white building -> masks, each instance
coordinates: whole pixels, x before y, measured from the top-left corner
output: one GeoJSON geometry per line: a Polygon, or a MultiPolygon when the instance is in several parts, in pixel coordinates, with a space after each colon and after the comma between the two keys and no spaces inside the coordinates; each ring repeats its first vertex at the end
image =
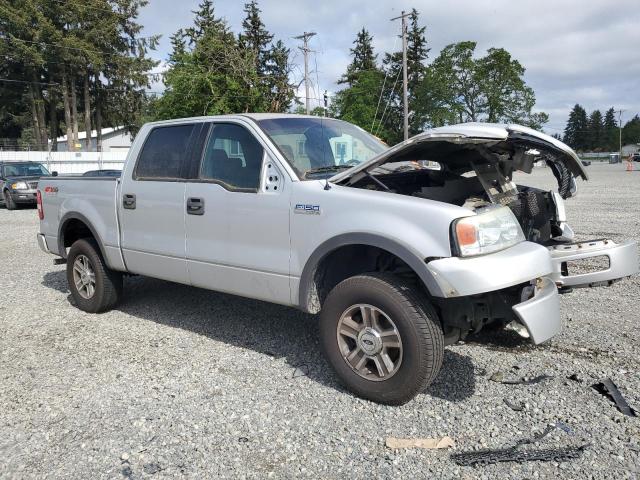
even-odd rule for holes
{"type": "MultiPolygon", "coordinates": [[[[130,133],[126,132],[125,127],[117,127],[113,128],[106,128],[102,129],[102,152],[127,151],[130,147],[133,139],[130,133]]],[[[70,150],[68,146],[68,141],[66,136],[62,136],[57,139],[57,150],[61,152],[70,150]]],[[[78,134],[80,147],[75,150],[87,151],[86,146],[86,131],[79,131],[78,134]]],[[[96,151],[97,143],[97,130],[91,131],[91,145],[88,151],[96,151]]]]}
{"type": "Polygon", "coordinates": [[[633,153],[640,152],[640,144],[630,144],[622,146],[622,156],[625,157],[633,153]]]}

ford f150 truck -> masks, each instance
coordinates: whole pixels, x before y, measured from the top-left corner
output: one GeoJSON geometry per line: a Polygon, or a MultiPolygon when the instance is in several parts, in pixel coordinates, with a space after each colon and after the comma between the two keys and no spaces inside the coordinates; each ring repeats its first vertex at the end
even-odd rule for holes
{"type": "Polygon", "coordinates": [[[115,307],[123,292],[123,274],[137,274],[291,306],[318,315],[322,349],[343,383],[358,395],[384,404],[400,404],[409,400],[433,380],[441,366],[444,347],[489,324],[509,327],[538,345],[560,332],[559,295],[573,288],[606,285],[638,271],[637,245],[633,242],[618,244],[606,239],[575,243],[565,217],[564,199],[576,194],[576,178],[588,179],[577,154],[558,140],[519,125],[463,124],[432,129],[390,148],[358,127],[335,119],[279,114],[247,114],[186,119],[146,124],[135,138],[121,178],[43,178],[38,187],[40,230],[37,239],[43,251],[59,256],[58,263],[66,262],[69,287],[79,309],[98,313],[115,307]],[[558,191],[546,191],[514,184],[514,171],[530,173],[536,163],[546,162],[558,181],[558,191]],[[574,265],[602,256],[607,264],[592,272],[573,271],[574,265]]]}

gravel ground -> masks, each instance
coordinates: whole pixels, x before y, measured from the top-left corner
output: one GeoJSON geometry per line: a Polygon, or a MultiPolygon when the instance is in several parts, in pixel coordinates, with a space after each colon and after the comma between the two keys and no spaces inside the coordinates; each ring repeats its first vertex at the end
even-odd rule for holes
{"type": "MultiPolygon", "coordinates": [[[[576,291],[562,297],[563,333],[546,346],[533,348],[508,332],[490,332],[446,349],[444,367],[434,384],[404,407],[386,407],[355,398],[341,387],[318,350],[316,318],[291,309],[146,278],[126,279],[126,300],[114,311],[99,315],[85,314],[70,304],[63,266],[52,266],[52,258],[40,252],[36,244],[37,218],[33,208],[11,212],[1,209],[0,214],[0,384],[0,478],[37,478],[289,477],[520,478],[636,478],[640,469],[640,419],[623,416],[612,403],[589,387],[601,377],[612,377],[631,405],[640,409],[638,310],[640,306],[640,278],[636,277],[607,288],[576,291]],[[549,462],[509,463],[478,467],[457,467],[444,450],[391,450],[385,447],[385,437],[453,437],[456,451],[508,445],[542,431],[551,421],[568,424],[573,436],[559,430],[541,442],[544,447],[592,443],[580,459],[564,463],[549,462]],[[509,377],[549,375],[550,379],[534,385],[506,385],[489,380],[498,371],[509,377]],[[525,403],[522,412],[509,409],[503,399],[525,403]],[[579,381],[566,379],[576,373],[579,381]]],[[[593,180],[579,183],[579,196],[567,202],[571,224],[581,238],[639,239],[640,233],[640,172],[626,173],[620,165],[593,165],[587,168],[593,180]]],[[[550,181],[549,169],[540,169],[525,179],[542,186],[550,181]]]]}

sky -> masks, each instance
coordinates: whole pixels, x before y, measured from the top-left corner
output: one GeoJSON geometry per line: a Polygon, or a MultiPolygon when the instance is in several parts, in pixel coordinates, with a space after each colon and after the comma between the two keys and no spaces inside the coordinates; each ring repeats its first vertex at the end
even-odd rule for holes
{"type": "MultiPolygon", "coordinates": [[[[297,65],[294,81],[299,82],[303,76],[303,58],[297,47],[301,42],[292,38],[307,30],[318,34],[310,40],[310,46],[315,52],[310,58],[311,77],[314,84],[313,97],[321,97],[324,90],[332,92],[340,88],[335,82],[344,72],[350,60],[349,54],[356,32],[364,26],[374,38],[374,46],[381,60],[384,52],[400,49],[400,23],[389,21],[403,10],[417,9],[420,15],[420,23],[427,26],[426,39],[431,50],[428,64],[445,45],[468,40],[477,42],[476,54],[482,55],[491,47],[503,47],[526,68],[525,81],[534,89],[537,100],[535,110],[547,112],[551,119],[544,129],[549,133],[561,133],[573,104],[580,103],[589,113],[593,110],[622,109],[623,124],[640,110],[640,2],[636,0],[451,0],[443,2],[424,0],[294,0],[258,0],[266,28],[295,52],[294,61],[297,65]]],[[[144,35],[161,34],[160,47],[151,55],[158,60],[166,60],[170,47],[169,36],[179,28],[191,26],[198,0],[149,0],[149,4],[141,10],[139,20],[144,26],[144,35]]],[[[215,15],[225,18],[235,33],[241,30],[244,1],[214,0],[215,15]]],[[[162,85],[154,85],[153,89],[162,89],[162,85]]]]}

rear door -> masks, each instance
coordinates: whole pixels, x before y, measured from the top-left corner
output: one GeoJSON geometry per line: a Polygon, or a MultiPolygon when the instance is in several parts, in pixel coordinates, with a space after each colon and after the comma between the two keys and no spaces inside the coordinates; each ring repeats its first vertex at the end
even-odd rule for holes
{"type": "Polygon", "coordinates": [[[254,133],[250,125],[227,121],[211,124],[209,132],[203,140],[204,146],[201,158],[194,162],[193,177],[186,185],[186,256],[191,283],[196,286],[290,305],[289,268],[290,245],[289,238],[289,209],[290,184],[277,163],[271,158],[266,146],[254,133]]]}
{"type": "Polygon", "coordinates": [[[185,256],[185,187],[184,174],[188,157],[191,151],[191,141],[196,135],[202,124],[181,124],[154,127],[147,137],[129,177],[123,180],[119,201],[119,217],[121,224],[121,246],[127,270],[133,273],[189,284],[185,256]]]}

